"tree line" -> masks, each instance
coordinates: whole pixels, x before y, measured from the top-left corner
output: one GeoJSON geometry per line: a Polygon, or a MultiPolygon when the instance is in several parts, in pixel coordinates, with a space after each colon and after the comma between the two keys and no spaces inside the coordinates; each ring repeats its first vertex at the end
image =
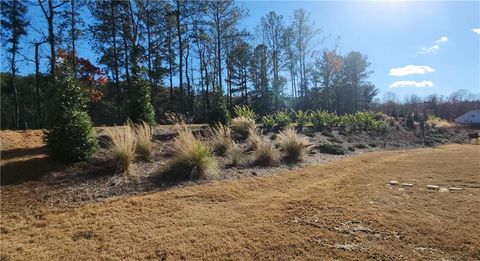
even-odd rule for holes
{"type": "Polygon", "coordinates": [[[215,1],[158,0],[109,0],[97,1],[75,0],[39,0],[28,2],[17,0],[1,1],[2,42],[9,60],[9,71],[2,74],[2,122],[2,128],[45,128],[51,126],[56,108],[52,102],[59,81],[59,59],[67,59],[73,69],[74,77],[90,99],[86,108],[95,125],[124,123],[127,118],[154,123],[163,122],[165,113],[172,112],[184,115],[189,122],[226,122],[235,105],[249,105],[261,116],[285,108],[304,109],[321,109],[341,114],[374,108],[372,101],[379,91],[368,79],[372,72],[366,55],[359,52],[338,53],[338,48],[322,49],[323,34],[305,9],[294,10],[289,19],[272,11],[261,17],[257,26],[249,31],[242,29],[242,22],[249,12],[242,5],[232,0],[215,1]],[[82,58],[78,50],[79,40],[87,40],[98,60],[92,61],[82,58]],[[40,9],[44,27],[36,28],[29,24],[27,16],[28,8],[40,9]],[[19,56],[35,65],[35,74],[20,76],[17,65],[19,56]],[[35,50],[34,58],[22,55],[21,45],[35,50]],[[37,32],[36,38],[25,44],[27,36],[32,30],[37,32]],[[42,56],[42,49],[48,53],[42,56]]]}

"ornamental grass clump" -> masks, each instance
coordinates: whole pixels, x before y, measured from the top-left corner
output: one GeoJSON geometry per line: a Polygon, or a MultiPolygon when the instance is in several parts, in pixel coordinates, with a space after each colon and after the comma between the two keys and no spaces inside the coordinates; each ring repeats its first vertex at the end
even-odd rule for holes
{"type": "Polygon", "coordinates": [[[135,151],[138,157],[142,159],[147,161],[151,161],[152,159],[153,148],[152,133],[153,131],[151,126],[147,123],[143,121],[133,126],[136,136],[136,151],[135,151]]]}
{"type": "Polygon", "coordinates": [[[227,155],[230,162],[230,166],[234,167],[240,165],[244,162],[244,155],[241,147],[237,143],[233,142],[229,147],[226,152],[227,155]]]}
{"type": "Polygon", "coordinates": [[[231,124],[230,126],[233,132],[236,137],[243,140],[248,138],[250,134],[250,129],[255,126],[255,122],[253,119],[245,117],[246,116],[240,116],[231,120],[231,124]]]}
{"type": "Polygon", "coordinates": [[[233,146],[234,142],[232,138],[232,133],[231,129],[227,126],[220,123],[218,123],[214,126],[209,128],[208,133],[208,137],[210,141],[212,149],[217,155],[224,156],[229,148],[233,146]]]}
{"type": "Polygon", "coordinates": [[[267,166],[276,164],[279,158],[279,154],[272,141],[267,137],[262,135],[257,132],[253,132],[252,137],[252,144],[254,160],[255,165],[267,166]]]}
{"type": "Polygon", "coordinates": [[[191,180],[206,179],[217,174],[218,164],[211,151],[202,141],[195,137],[191,131],[185,126],[180,126],[178,134],[172,142],[171,146],[171,152],[173,157],[170,163],[170,173],[175,175],[177,179],[187,179],[191,180]]]}
{"type": "Polygon", "coordinates": [[[285,153],[284,159],[290,162],[297,162],[302,161],[306,151],[310,145],[310,143],[307,137],[303,135],[299,134],[292,128],[287,129],[282,131],[278,134],[276,139],[278,143],[280,150],[285,153]]]}
{"type": "Polygon", "coordinates": [[[105,131],[108,137],[107,146],[109,153],[110,158],[112,159],[116,166],[116,173],[123,173],[128,172],[129,168],[135,157],[136,146],[137,142],[136,136],[134,131],[130,125],[126,125],[124,126],[118,126],[106,128],[105,131]]]}

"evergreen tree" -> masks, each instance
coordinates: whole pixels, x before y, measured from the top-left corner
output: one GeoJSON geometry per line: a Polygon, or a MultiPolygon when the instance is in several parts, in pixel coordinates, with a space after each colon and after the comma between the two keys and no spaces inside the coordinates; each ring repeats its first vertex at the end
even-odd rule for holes
{"type": "Polygon", "coordinates": [[[65,162],[73,162],[85,160],[91,157],[98,147],[98,143],[93,128],[93,124],[86,111],[87,98],[80,86],[71,67],[65,62],[62,66],[63,72],[58,72],[54,97],[54,107],[55,111],[53,125],[46,135],[46,142],[51,156],[65,162]]]}
{"type": "Polygon", "coordinates": [[[10,56],[9,58],[11,74],[10,83],[11,88],[14,94],[14,118],[15,128],[19,128],[19,113],[20,115],[18,93],[15,81],[17,69],[16,64],[16,55],[20,48],[19,45],[21,37],[27,34],[26,28],[29,24],[26,17],[27,8],[26,4],[16,0],[10,1],[1,1],[1,17],[2,15],[1,23],[2,29],[1,33],[2,37],[2,45],[9,46],[7,51],[9,52],[10,56]]]}

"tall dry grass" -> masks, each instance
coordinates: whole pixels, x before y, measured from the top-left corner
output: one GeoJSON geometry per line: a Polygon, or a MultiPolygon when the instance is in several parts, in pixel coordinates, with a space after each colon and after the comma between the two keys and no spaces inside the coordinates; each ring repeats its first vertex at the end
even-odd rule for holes
{"type": "Polygon", "coordinates": [[[256,165],[260,165],[264,166],[273,165],[277,163],[279,159],[279,152],[275,147],[273,143],[268,137],[261,134],[259,130],[253,128],[250,135],[249,140],[251,144],[251,149],[253,149],[254,162],[256,165]]]}
{"type": "Polygon", "coordinates": [[[134,129],[136,136],[137,141],[136,142],[136,152],[137,156],[144,160],[151,161],[152,159],[153,147],[153,143],[152,138],[153,128],[147,123],[143,121],[139,123],[134,125],[134,129]]]}
{"type": "Polygon", "coordinates": [[[130,125],[123,126],[117,126],[104,129],[108,137],[107,146],[109,153],[110,158],[115,162],[116,168],[117,173],[123,173],[128,172],[130,166],[133,160],[134,160],[137,141],[136,136],[134,131],[130,125]]]}
{"type": "Polygon", "coordinates": [[[253,119],[242,116],[238,116],[240,117],[232,118],[230,126],[232,130],[235,135],[235,136],[241,139],[246,139],[249,137],[251,128],[255,126],[255,122],[253,119]]]}
{"type": "Polygon", "coordinates": [[[213,151],[219,155],[224,156],[230,148],[232,145],[233,147],[234,142],[232,138],[232,132],[230,128],[220,123],[218,123],[214,126],[209,128],[208,131],[208,135],[207,135],[213,149],[213,151]]]}
{"type": "Polygon", "coordinates": [[[245,159],[245,156],[241,147],[237,143],[233,142],[228,148],[226,153],[230,162],[230,166],[235,167],[233,166],[237,166],[243,164],[245,159]]]}
{"type": "Polygon", "coordinates": [[[194,180],[199,179],[206,179],[216,174],[218,170],[218,164],[209,148],[200,140],[196,138],[186,125],[182,124],[177,127],[179,130],[177,137],[172,142],[171,147],[171,151],[173,158],[170,163],[170,172],[179,176],[177,178],[194,180]]]}
{"type": "Polygon", "coordinates": [[[307,137],[298,133],[292,128],[287,129],[282,131],[277,135],[277,141],[281,151],[285,152],[284,159],[291,162],[297,162],[303,160],[304,155],[306,151],[310,145],[310,143],[307,137]]]}

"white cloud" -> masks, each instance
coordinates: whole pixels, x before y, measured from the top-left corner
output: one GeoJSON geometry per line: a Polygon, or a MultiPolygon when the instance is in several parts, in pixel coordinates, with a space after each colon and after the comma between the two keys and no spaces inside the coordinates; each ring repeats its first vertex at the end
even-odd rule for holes
{"type": "Polygon", "coordinates": [[[435,69],[432,68],[428,66],[408,65],[404,67],[394,68],[390,69],[389,74],[389,75],[394,76],[403,76],[415,74],[423,74],[431,72],[435,72],[435,69]]]}
{"type": "Polygon", "coordinates": [[[423,54],[428,54],[437,52],[440,48],[440,46],[438,45],[434,45],[430,47],[422,47],[420,53],[423,54]]]}
{"type": "Polygon", "coordinates": [[[448,42],[448,37],[444,36],[441,37],[435,41],[434,41],[432,45],[427,47],[421,47],[420,50],[420,54],[429,54],[437,52],[439,49],[440,51],[440,46],[447,42],[448,42]]]}
{"type": "Polygon", "coordinates": [[[433,82],[429,81],[423,81],[419,82],[415,81],[397,81],[388,86],[391,88],[403,88],[407,87],[419,88],[428,87],[432,87],[434,86],[433,82]]]}
{"type": "Polygon", "coordinates": [[[475,33],[480,34],[480,28],[474,28],[471,30],[475,33]]]}
{"type": "Polygon", "coordinates": [[[444,36],[443,36],[442,37],[435,41],[435,43],[441,43],[448,42],[448,37],[444,36]]]}

